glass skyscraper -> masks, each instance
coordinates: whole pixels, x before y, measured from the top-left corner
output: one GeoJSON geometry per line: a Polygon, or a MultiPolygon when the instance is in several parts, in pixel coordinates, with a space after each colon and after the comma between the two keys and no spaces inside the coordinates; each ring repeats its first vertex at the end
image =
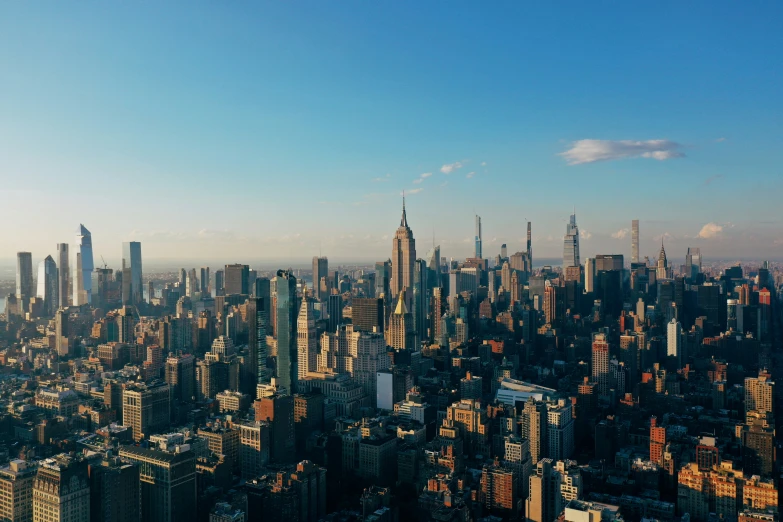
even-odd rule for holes
{"type": "Polygon", "coordinates": [[[297,290],[295,277],[291,271],[279,270],[275,279],[276,285],[276,315],[275,320],[276,326],[275,331],[277,338],[277,375],[279,384],[291,394],[295,393],[298,379],[297,342],[297,319],[296,294],[297,290]]]}
{"type": "Polygon", "coordinates": [[[72,283],[73,287],[73,305],[78,306],[91,303],[92,285],[92,274],[94,267],[91,234],[87,228],[81,223],[76,233],[75,252],[75,261],[73,264],[74,275],[72,283]]]}
{"type": "Polygon", "coordinates": [[[44,315],[48,317],[54,316],[59,306],[59,282],[57,266],[53,258],[49,255],[39,263],[37,296],[43,300],[44,315]]]}
{"type": "Polygon", "coordinates": [[[122,267],[123,271],[123,304],[129,304],[136,305],[143,301],[142,272],[141,242],[123,242],[123,249],[122,267]],[[130,274],[130,281],[125,283],[126,274],[130,274]],[[124,271],[129,270],[129,272],[124,271]]]}
{"type": "Polygon", "coordinates": [[[564,239],[563,270],[568,267],[580,266],[579,241],[579,231],[576,222],[575,214],[571,214],[564,239]]]}

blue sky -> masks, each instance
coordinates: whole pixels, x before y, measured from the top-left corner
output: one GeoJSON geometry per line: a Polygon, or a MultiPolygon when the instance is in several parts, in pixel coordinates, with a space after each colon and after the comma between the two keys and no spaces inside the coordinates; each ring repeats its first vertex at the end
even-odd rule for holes
{"type": "Polygon", "coordinates": [[[535,252],[541,257],[560,256],[567,217],[576,206],[584,255],[630,252],[630,219],[641,219],[643,254],[655,255],[663,234],[671,257],[683,257],[687,245],[700,245],[706,257],[783,257],[783,224],[779,213],[783,42],[780,33],[783,5],[776,2],[312,2],[241,2],[4,2],[0,7],[0,177],[7,226],[0,227],[0,259],[24,249],[43,259],[59,241],[71,241],[79,221],[92,230],[97,253],[116,260],[122,240],[142,240],[145,256],[160,258],[307,258],[321,251],[332,258],[380,259],[389,255],[391,238],[398,223],[401,191],[407,191],[409,219],[423,254],[435,235],[445,256],[464,257],[472,252],[473,211],[483,216],[486,254],[494,254],[505,241],[511,251],[521,248],[525,219],[533,220],[535,252]]]}

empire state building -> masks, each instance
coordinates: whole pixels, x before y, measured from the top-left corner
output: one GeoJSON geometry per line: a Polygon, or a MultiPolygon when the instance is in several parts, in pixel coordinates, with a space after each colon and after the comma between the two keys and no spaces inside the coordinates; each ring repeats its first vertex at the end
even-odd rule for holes
{"type": "Polygon", "coordinates": [[[396,299],[398,295],[406,289],[413,287],[414,277],[414,270],[416,257],[415,242],[412,232],[408,225],[407,221],[404,197],[403,204],[401,221],[393,239],[391,260],[392,264],[392,272],[390,280],[390,290],[392,299],[396,299]]]}

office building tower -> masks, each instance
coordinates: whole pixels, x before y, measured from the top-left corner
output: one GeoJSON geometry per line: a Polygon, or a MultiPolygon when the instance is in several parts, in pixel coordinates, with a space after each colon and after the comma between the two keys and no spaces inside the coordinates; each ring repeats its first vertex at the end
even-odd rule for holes
{"type": "Polygon", "coordinates": [[[522,431],[521,435],[529,441],[529,449],[531,457],[531,462],[534,465],[540,461],[548,450],[546,439],[548,421],[547,417],[546,404],[537,401],[531,396],[525,403],[522,415],[522,431]]]}
{"type": "Polygon", "coordinates": [[[553,459],[562,460],[570,458],[574,449],[574,421],[572,413],[572,406],[570,400],[561,399],[556,403],[551,403],[547,404],[547,434],[548,456],[553,459]]]}
{"type": "Polygon", "coordinates": [[[297,365],[298,379],[301,380],[307,377],[308,372],[317,372],[318,343],[314,316],[313,313],[313,301],[305,294],[302,299],[302,302],[297,319],[297,365]]]}
{"type": "Polygon", "coordinates": [[[87,468],[87,463],[81,456],[70,456],[66,454],[60,454],[54,457],[41,461],[34,481],[32,502],[33,512],[32,522],[81,522],[90,520],[90,486],[87,468]]]}
{"type": "Polygon", "coordinates": [[[667,325],[667,357],[672,357],[676,360],[678,368],[681,367],[683,358],[682,349],[682,338],[683,336],[681,324],[676,319],[672,319],[667,325]]]}
{"type": "MultiPolygon", "coordinates": [[[[96,268],[91,275],[91,303],[93,308],[101,310],[105,312],[112,308],[118,304],[116,288],[117,284],[113,274],[113,270],[108,268],[96,268]]],[[[116,274],[121,277],[120,273],[116,274]]]]}
{"type": "Polygon", "coordinates": [[[239,425],[240,435],[240,440],[239,453],[241,476],[247,480],[261,476],[264,467],[270,462],[270,425],[265,422],[254,421],[239,425]]]}
{"type": "Polygon", "coordinates": [[[415,336],[414,343],[415,349],[419,349],[421,342],[428,338],[428,333],[427,318],[429,314],[429,302],[428,279],[429,271],[424,260],[417,259],[414,268],[414,278],[412,292],[412,309],[411,311],[414,323],[413,327],[415,336]]]}
{"type": "Polygon", "coordinates": [[[669,278],[669,274],[668,263],[663,242],[663,238],[661,241],[661,249],[659,253],[659,256],[656,267],[656,278],[660,280],[669,278]]]}
{"type": "Polygon", "coordinates": [[[585,292],[591,293],[595,291],[595,283],[596,267],[596,263],[594,258],[587,258],[585,264],[584,282],[585,286],[585,292]]]}
{"type": "Polygon", "coordinates": [[[751,425],[753,416],[757,416],[768,420],[768,423],[773,426],[772,417],[774,414],[774,403],[775,385],[771,375],[764,370],[760,370],[758,377],[749,377],[745,378],[745,401],[746,423],[751,425]]]}
{"type": "Polygon", "coordinates": [[[414,272],[416,257],[415,240],[411,230],[408,225],[404,197],[403,204],[401,221],[393,239],[391,265],[390,290],[390,299],[396,299],[399,294],[413,287],[414,272]]]}
{"type": "Polygon", "coordinates": [[[538,462],[534,473],[529,477],[529,494],[526,505],[527,520],[531,522],[551,522],[557,518],[563,509],[561,490],[562,477],[554,468],[552,459],[547,458],[538,462]]]}
{"type": "Polygon", "coordinates": [[[382,262],[376,262],[375,267],[376,279],[375,277],[376,286],[375,297],[384,297],[387,302],[390,298],[390,288],[392,271],[391,270],[391,261],[384,261],[382,262]]]}
{"type": "Polygon", "coordinates": [[[210,267],[200,267],[200,291],[202,298],[207,297],[211,297],[211,288],[210,267]]]}
{"type": "Polygon", "coordinates": [[[639,220],[632,220],[631,235],[632,242],[631,249],[631,263],[639,263],[639,220]]]}
{"type": "Polygon", "coordinates": [[[576,266],[580,266],[579,239],[579,230],[576,221],[575,214],[571,214],[564,239],[563,268],[564,271],[567,267],[576,266]]]}
{"type": "Polygon", "coordinates": [[[123,392],[123,425],[131,428],[134,441],[140,441],[155,433],[159,433],[169,427],[170,417],[170,389],[167,383],[160,381],[154,381],[147,384],[128,384],[123,392]]]}
{"type": "Polygon", "coordinates": [[[256,385],[261,383],[266,384],[270,381],[271,373],[267,366],[268,350],[266,339],[268,334],[267,329],[267,323],[268,319],[267,308],[268,301],[263,298],[250,298],[247,302],[248,344],[248,359],[244,373],[245,377],[244,392],[251,395],[255,395],[256,385]]]}
{"type": "Polygon", "coordinates": [[[519,481],[521,477],[514,468],[496,460],[495,462],[484,464],[480,480],[479,501],[494,515],[504,516],[514,520],[520,514],[522,506],[519,496],[519,481]]]}
{"type": "Polygon", "coordinates": [[[59,306],[59,293],[60,287],[58,277],[58,271],[54,260],[51,256],[47,256],[44,260],[39,263],[38,271],[37,296],[43,300],[43,314],[47,317],[53,317],[59,306]]]}
{"type": "Polygon", "coordinates": [[[507,246],[504,242],[501,246],[500,258],[503,259],[507,259],[508,255],[507,246]]]}
{"type": "Polygon", "coordinates": [[[274,395],[259,398],[254,404],[255,420],[268,423],[270,428],[269,432],[270,460],[276,463],[285,463],[293,461],[295,454],[295,432],[294,395],[274,395]]]}
{"type": "Polygon", "coordinates": [[[108,456],[100,460],[94,459],[89,465],[90,491],[90,522],[139,522],[140,509],[139,465],[123,462],[120,458],[108,456]]]}
{"type": "Polygon", "coordinates": [[[2,499],[0,503],[0,520],[7,521],[33,522],[33,487],[37,472],[37,467],[23,460],[15,459],[10,461],[8,465],[0,469],[0,491],[2,499]]]}
{"type": "Polygon", "coordinates": [[[483,259],[482,250],[482,233],[481,220],[480,216],[476,215],[475,218],[475,236],[474,259],[483,259]]]}
{"type": "Polygon", "coordinates": [[[654,415],[650,420],[650,426],[649,437],[650,443],[649,448],[650,460],[659,465],[663,465],[664,457],[664,450],[666,446],[666,428],[658,425],[657,419],[654,415]]]}
{"type": "Polygon", "coordinates": [[[624,267],[624,256],[621,254],[598,254],[595,258],[595,272],[597,273],[605,271],[621,271],[624,267]]]}
{"type": "Polygon", "coordinates": [[[771,477],[774,471],[776,456],[775,431],[773,427],[764,427],[762,420],[756,420],[750,425],[743,426],[741,437],[743,469],[747,475],[759,475],[765,477],[771,477]]]}
{"type": "Polygon", "coordinates": [[[72,292],[71,287],[71,275],[69,269],[69,245],[66,243],[57,243],[57,265],[59,286],[58,297],[58,308],[63,308],[69,306],[72,292]]]}
{"type": "Polygon", "coordinates": [[[384,306],[382,298],[354,298],[352,301],[352,322],[354,330],[368,332],[384,332],[384,306]]]}
{"type": "Polygon", "coordinates": [[[70,354],[70,314],[68,309],[64,308],[57,311],[55,315],[55,349],[59,356],[64,357],[70,354]]]}
{"type": "Polygon", "coordinates": [[[226,362],[219,360],[217,356],[213,354],[208,354],[206,360],[201,360],[196,363],[196,376],[198,387],[198,395],[200,399],[213,399],[222,391],[229,389],[229,366],[226,362]]]}
{"type": "Polygon", "coordinates": [[[194,268],[187,272],[186,278],[185,289],[185,296],[189,297],[195,301],[196,294],[200,291],[200,284],[198,278],[198,274],[194,268]]]}
{"type": "Polygon", "coordinates": [[[429,271],[429,280],[430,288],[433,288],[441,286],[441,266],[440,245],[434,245],[427,254],[426,258],[429,271]]]}
{"type": "Polygon", "coordinates": [[[604,396],[608,395],[609,391],[610,372],[609,371],[609,346],[606,334],[602,333],[593,333],[592,344],[592,373],[593,381],[598,384],[598,391],[599,395],[604,396]]]}
{"type": "Polygon", "coordinates": [[[17,252],[17,259],[16,282],[16,298],[26,303],[30,298],[35,297],[32,261],[32,257],[30,252],[17,252]]]}
{"type": "Polygon", "coordinates": [[[122,265],[123,275],[123,294],[122,298],[123,304],[137,305],[143,301],[142,270],[141,242],[123,242],[123,249],[122,265]],[[126,280],[129,274],[128,280],[126,280]]]}
{"type": "Polygon", "coordinates": [[[415,343],[414,320],[412,315],[408,310],[405,304],[404,294],[399,294],[397,298],[397,303],[395,309],[390,318],[390,323],[387,336],[388,334],[387,344],[393,348],[398,350],[411,349],[416,349],[415,343]]]}
{"type": "Polygon", "coordinates": [[[140,504],[141,520],[145,522],[192,522],[196,520],[197,492],[196,469],[196,454],[192,451],[179,446],[176,452],[161,451],[134,446],[121,446],[119,452],[120,459],[139,465],[140,489],[140,504]]]}
{"type": "Polygon", "coordinates": [[[193,401],[196,395],[196,382],[195,357],[191,354],[170,354],[167,359],[165,365],[165,382],[170,386],[171,400],[185,403],[193,401]]]}
{"type": "Polygon", "coordinates": [[[75,250],[74,255],[72,287],[73,291],[73,305],[78,306],[91,303],[92,289],[92,273],[94,269],[91,233],[81,223],[76,233],[75,250]]]}
{"type": "Polygon", "coordinates": [[[224,284],[224,289],[225,295],[237,294],[248,295],[249,293],[249,266],[240,264],[232,264],[224,266],[224,275],[225,279],[224,284]]]}
{"type": "Polygon", "coordinates": [[[685,277],[693,279],[697,277],[701,273],[702,265],[700,248],[696,247],[688,247],[686,257],[685,277]]]}
{"type": "Polygon", "coordinates": [[[528,261],[530,264],[530,268],[532,272],[532,235],[531,222],[527,222],[526,250],[528,261]]]}
{"type": "Polygon", "coordinates": [[[291,271],[279,270],[275,279],[276,285],[276,303],[275,332],[277,339],[277,375],[279,384],[290,393],[295,393],[297,389],[298,371],[297,335],[296,331],[298,307],[296,301],[297,294],[296,279],[291,271]]]}
{"type": "Polygon", "coordinates": [[[343,323],[343,299],[341,294],[333,294],[328,296],[327,307],[328,323],[327,328],[330,333],[336,331],[339,325],[343,323]]]}
{"type": "Polygon", "coordinates": [[[323,299],[329,294],[321,291],[321,278],[328,277],[328,257],[313,257],[312,264],[313,282],[312,286],[314,295],[319,301],[323,299]]]}
{"type": "Polygon", "coordinates": [[[251,297],[258,298],[263,298],[265,303],[268,305],[271,303],[271,298],[272,294],[271,289],[271,282],[269,278],[263,277],[257,277],[251,290],[251,297]]]}
{"type": "Polygon", "coordinates": [[[217,270],[214,275],[215,277],[215,296],[225,296],[224,270],[217,270]]]}

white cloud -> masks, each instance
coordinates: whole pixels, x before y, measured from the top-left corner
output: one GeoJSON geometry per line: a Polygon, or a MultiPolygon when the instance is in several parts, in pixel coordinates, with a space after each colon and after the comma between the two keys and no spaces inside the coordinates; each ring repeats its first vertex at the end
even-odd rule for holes
{"type": "Polygon", "coordinates": [[[406,194],[416,194],[421,192],[425,189],[421,188],[414,188],[416,189],[412,189],[406,192],[406,194]]]}
{"type": "Polygon", "coordinates": [[[427,172],[429,173],[423,173],[420,175],[421,176],[412,182],[415,184],[419,184],[423,182],[423,180],[433,175],[432,174],[432,173],[427,172]]]}
{"type": "Polygon", "coordinates": [[[584,229],[580,230],[580,237],[583,239],[588,239],[592,238],[592,233],[584,229]]]}
{"type": "Polygon", "coordinates": [[[374,182],[384,182],[389,181],[389,179],[391,176],[391,174],[387,174],[383,177],[376,177],[371,180],[374,182]]]}
{"type": "Polygon", "coordinates": [[[622,239],[626,238],[629,232],[629,228],[623,228],[611,234],[611,237],[615,239],[622,239]]]}
{"type": "Polygon", "coordinates": [[[469,172],[466,176],[466,178],[470,178],[474,177],[475,173],[476,172],[469,172]]]}
{"type": "Polygon", "coordinates": [[[698,238],[705,239],[711,239],[720,236],[723,231],[724,226],[718,224],[713,222],[711,222],[704,225],[697,236],[698,238]]]}
{"type": "Polygon", "coordinates": [[[728,139],[724,137],[720,137],[715,140],[717,142],[723,142],[727,140],[728,139]]]}
{"type": "Polygon", "coordinates": [[[626,140],[606,140],[584,139],[572,143],[571,148],[559,154],[571,165],[638,157],[655,159],[660,161],[684,157],[683,153],[678,151],[682,146],[675,142],[667,140],[648,140],[644,141],[626,140]]]}
{"type": "Polygon", "coordinates": [[[445,174],[449,174],[456,170],[461,168],[463,167],[463,163],[459,161],[458,161],[451,164],[445,164],[440,168],[441,172],[445,174]]]}
{"type": "Polygon", "coordinates": [[[481,166],[484,167],[488,164],[484,161],[485,162],[481,162],[481,166]]]}

